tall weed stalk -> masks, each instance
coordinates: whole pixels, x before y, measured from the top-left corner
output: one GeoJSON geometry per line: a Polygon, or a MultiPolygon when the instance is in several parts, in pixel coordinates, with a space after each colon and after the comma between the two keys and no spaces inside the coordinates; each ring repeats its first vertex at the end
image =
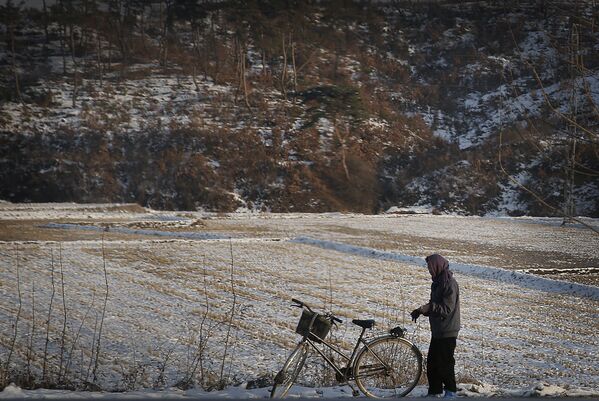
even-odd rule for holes
{"type": "Polygon", "coordinates": [[[27,349],[26,375],[27,384],[29,385],[33,384],[34,379],[31,370],[31,364],[33,356],[33,350],[36,324],[35,319],[35,280],[32,283],[32,290],[31,294],[32,304],[31,322],[29,336],[29,340],[27,349]]]}
{"type": "Polygon", "coordinates": [[[231,331],[234,325],[234,321],[237,299],[235,287],[235,279],[234,260],[233,251],[232,240],[233,239],[229,238],[231,260],[230,271],[231,292],[233,297],[232,302],[230,313],[227,323],[227,330],[225,338],[223,355],[221,363],[219,378],[219,387],[224,389],[225,385],[224,369],[226,362],[227,355],[230,345],[231,331]]]}
{"type": "Polygon", "coordinates": [[[5,366],[2,379],[2,387],[5,387],[9,378],[10,373],[10,364],[11,360],[15,347],[18,334],[18,326],[20,319],[22,308],[22,299],[20,278],[19,261],[19,253],[18,244],[15,244],[15,253],[16,273],[17,285],[18,303],[18,307],[17,314],[15,320],[13,337],[11,341],[11,344],[5,366]]]}
{"type": "Polygon", "coordinates": [[[109,288],[107,271],[106,264],[106,254],[104,240],[104,232],[102,235],[102,250],[103,268],[105,283],[105,294],[101,317],[98,331],[98,335],[96,345],[95,360],[94,367],[92,373],[92,377],[93,383],[96,383],[98,378],[97,376],[97,372],[99,364],[100,350],[102,333],[106,310],[109,293],[109,288]]]}
{"type": "Polygon", "coordinates": [[[43,357],[42,376],[42,384],[47,384],[47,373],[48,349],[50,330],[50,326],[52,310],[55,293],[54,265],[54,250],[55,249],[51,248],[51,288],[52,288],[49,302],[48,311],[46,322],[46,335],[44,349],[43,357]]]}
{"type": "Polygon", "coordinates": [[[65,353],[66,342],[67,320],[66,294],[65,292],[64,273],[62,255],[62,243],[59,243],[59,261],[61,284],[61,291],[63,307],[63,326],[61,335],[60,348],[59,370],[58,375],[58,381],[62,383],[63,375],[63,368],[65,353]]]}
{"type": "Polygon", "coordinates": [[[76,333],[69,352],[69,356],[67,362],[65,366],[65,377],[67,377],[70,371],[71,362],[73,361],[75,349],[83,327],[94,305],[95,301],[95,291],[92,296],[92,300],[82,320],[76,333]]]}
{"type": "Polygon", "coordinates": [[[197,335],[192,335],[190,345],[195,347],[192,353],[191,359],[184,377],[176,386],[183,389],[189,389],[194,382],[199,369],[200,383],[203,387],[205,377],[203,364],[205,357],[205,351],[207,347],[208,341],[211,335],[211,327],[207,327],[207,319],[210,307],[210,303],[208,295],[207,286],[206,257],[204,254],[202,263],[203,269],[203,289],[205,306],[200,322],[197,335]]]}

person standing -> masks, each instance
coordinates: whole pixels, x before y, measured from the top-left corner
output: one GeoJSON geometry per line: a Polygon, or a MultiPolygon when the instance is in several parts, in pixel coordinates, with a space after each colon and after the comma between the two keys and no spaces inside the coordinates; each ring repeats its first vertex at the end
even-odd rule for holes
{"type": "Polygon", "coordinates": [[[458,333],[460,329],[460,313],[459,290],[458,284],[449,268],[449,262],[439,254],[433,254],[425,258],[432,280],[430,301],[411,312],[412,321],[416,322],[419,316],[423,315],[429,318],[431,333],[431,339],[427,357],[427,376],[429,385],[428,396],[441,397],[445,389],[445,397],[455,397],[457,389],[455,377],[455,363],[454,354],[458,333]]]}

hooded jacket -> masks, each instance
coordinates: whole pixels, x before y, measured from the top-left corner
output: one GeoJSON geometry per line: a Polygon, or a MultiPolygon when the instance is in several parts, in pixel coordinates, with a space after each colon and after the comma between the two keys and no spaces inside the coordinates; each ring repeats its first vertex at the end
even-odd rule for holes
{"type": "Polygon", "coordinates": [[[430,326],[433,338],[442,338],[457,337],[459,331],[461,326],[460,321],[459,287],[457,282],[453,276],[452,272],[448,270],[448,261],[440,255],[435,254],[426,258],[433,280],[431,287],[431,295],[429,303],[424,308],[424,315],[429,317],[430,326]]]}

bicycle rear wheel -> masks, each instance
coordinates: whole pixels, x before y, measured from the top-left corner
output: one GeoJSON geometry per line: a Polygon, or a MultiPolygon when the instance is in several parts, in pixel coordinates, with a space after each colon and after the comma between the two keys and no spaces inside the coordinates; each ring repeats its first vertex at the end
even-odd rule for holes
{"type": "Polygon", "coordinates": [[[362,348],[356,359],[354,367],[354,373],[356,384],[365,395],[376,398],[401,397],[405,396],[415,387],[419,380],[422,372],[422,356],[417,347],[405,339],[392,336],[385,336],[371,342],[362,348]]]}
{"type": "Polygon", "coordinates": [[[308,344],[304,342],[301,342],[290,355],[280,371],[279,371],[275,377],[273,387],[270,394],[270,398],[281,398],[285,397],[287,393],[297,378],[303,366],[308,354],[308,344]]]}

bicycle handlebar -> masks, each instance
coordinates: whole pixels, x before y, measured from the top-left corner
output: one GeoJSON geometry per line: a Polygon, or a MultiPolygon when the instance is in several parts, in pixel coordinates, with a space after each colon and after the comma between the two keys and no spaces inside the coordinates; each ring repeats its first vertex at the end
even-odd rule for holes
{"type": "Polygon", "coordinates": [[[313,310],[305,303],[301,301],[294,298],[293,297],[291,301],[295,304],[291,305],[294,307],[304,308],[303,307],[307,308],[310,312],[313,312],[313,310]]]}
{"type": "MultiPolygon", "coordinates": [[[[294,303],[292,306],[301,308],[305,307],[307,309],[311,312],[314,312],[310,307],[309,305],[301,301],[294,298],[290,300],[294,303]]],[[[330,313],[326,315],[333,321],[341,324],[343,321],[330,313]]]]}

